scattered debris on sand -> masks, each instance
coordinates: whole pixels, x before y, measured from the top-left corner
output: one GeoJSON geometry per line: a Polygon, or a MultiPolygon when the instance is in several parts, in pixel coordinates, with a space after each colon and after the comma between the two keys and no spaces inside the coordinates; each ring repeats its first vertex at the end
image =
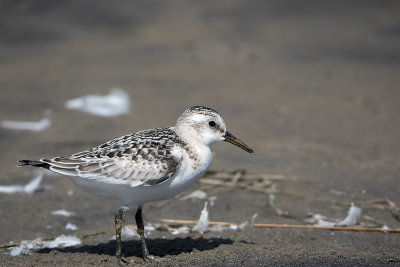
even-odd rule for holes
{"type": "Polygon", "coordinates": [[[198,181],[199,183],[209,185],[228,187],[235,188],[239,188],[262,193],[272,194],[277,193],[276,181],[280,181],[289,179],[296,180],[296,178],[294,177],[289,178],[283,175],[277,174],[247,174],[245,170],[237,170],[230,172],[225,172],[207,171],[204,177],[198,181]]]}
{"type": "Polygon", "coordinates": [[[68,222],[65,227],[65,229],[74,231],[78,230],[78,227],[74,224],[68,222]]]}
{"type": "Polygon", "coordinates": [[[129,96],[126,92],[121,89],[117,88],[113,88],[108,95],[88,95],[69,100],[65,104],[66,108],[71,109],[75,109],[83,111],[93,115],[108,117],[113,117],[128,114],[130,109],[130,101],[129,96]]]}
{"type": "Polygon", "coordinates": [[[204,200],[208,197],[207,193],[201,190],[196,190],[180,198],[182,200],[204,200]]]}
{"type": "Polygon", "coordinates": [[[40,238],[34,239],[36,240],[26,241],[22,241],[18,247],[15,247],[11,249],[11,253],[10,254],[11,256],[28,255],[30,254],[30,250],[35,249],[51,248],[62,247],[67,247],[79,245],[81,244],[81,240],[77,237],[76,236],[64,235],[60,235],[60,236],[50,241],[45,241],[40,238]]]}
{"type": "Polygon", "coordinates": [[[353,226],[357,224],[358,222],[359,217],[361,216],[361,212],[362,210],[358,207],[351,203],[351,206],[348,212],[348,214],[346,218],[338,223],[339,226],[353,226]]]}
{"type": "Polygon", "coordinates": [[[24,185],[12,185],[0,186],[0,193],[12,194],[15,193],[22,193],[31,194],[35,192],[47,189],[49,189],[49,186],[40,186],[43,177],[43,173],[41,171],[37,176],[32,179],[28,184],[24,185]]]}
{"type": "Polygon", "coordinates": [[[60,209],[62,210],[56,210],[51,212],[52,215],[57,215],[69,217],[75,214],[76,213],[72,212],[66,210],[60,209]]]}
{"type": "Polygon", "coordinates": [[[199,219],[197,223],[192,229],[192,231],[197,231],[195,232],[203,233],[207,231],[208,230],[209,220],[209,213],[207,209],[207,202],[205,202],[204,207],[204,208],[201,212],[200,218],[199,219]]]}
{"type": "Polygon", "coordinates": [[[328,220],[326,216],[319,214],[315,214],[310,217],[312,218],[305,219],[306,222],[311,223],[318,226],[330,227],[337,226],[353,226],[358,224],[358,219],[360,218],[362,210],[358,207],[351,203],[351,205],[348,211],[348,214],[346,218],[342,220],[328,220]]]}
{"type": "Polygon", "coordinates": [[[51,116],[51,110],[46,110],[44,118],[38,121],[23,121],[3,120],[0,124],[2,128],[16,130],[25,130],[34,132],[38,132],[43,130],[47,128],[51,125],[51,121],[49,117],[51,116]]]}

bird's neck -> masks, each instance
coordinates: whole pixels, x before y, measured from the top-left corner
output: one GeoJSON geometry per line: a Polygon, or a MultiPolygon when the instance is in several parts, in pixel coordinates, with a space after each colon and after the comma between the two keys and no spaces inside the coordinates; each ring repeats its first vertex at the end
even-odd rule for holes
{"type": "Polygon", "coordinates": [[[173,127],[175,132],[183,142],[183,144],[184,148],[193,160],[202,162],[211,160],[212,154],[210,144],[204,144],[200,138],[194,133],[191,131],[184,128],[173,127]]]}

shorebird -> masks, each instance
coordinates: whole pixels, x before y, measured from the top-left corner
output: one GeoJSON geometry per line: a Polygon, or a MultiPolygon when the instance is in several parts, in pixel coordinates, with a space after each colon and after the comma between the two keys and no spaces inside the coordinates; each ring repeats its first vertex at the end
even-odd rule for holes
{"type": "Polygon", "coordinates": [[[61,156],[48,159],[44,158],[37,160],[21,160],[19,166],[27,165],[45,168],[57,173],[69,176],[79,186],[88,187],[97,192],[121,200],[122,204],[115,214],[116,242],[116,256],[121,263],[127,260],[122,256],[121,243],[122,215],[130,206],[137,206],[135,218],[142,248],[143,259],[147,260],[152,258],[146,246],[142,213],[144,203],[172,198],[189,187],[204,175],[210,164],[212,157],[211,145],[215,142],[226,141],[235,145],[250,153],[254,152],[251,148],[227,131],[224,121],[218,112],[213,109],[201,106],[194,106],[184,111],[177,121],[176,125],[172,127],[144,130],[117,138],[90,149],[67,156],[61,156]]]}

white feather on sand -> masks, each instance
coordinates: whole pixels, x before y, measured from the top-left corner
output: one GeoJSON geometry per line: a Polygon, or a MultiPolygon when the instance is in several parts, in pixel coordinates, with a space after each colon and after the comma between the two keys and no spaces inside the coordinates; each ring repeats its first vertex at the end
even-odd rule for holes
{"type": "Polygon", "coordinates": [[[207,231],[208,230],[209,220],[209,213],[207,209],[207,203],[206,201],[203,210],[202,209],[201,214],[197,224],[192,228],[192,231],[196,231],[200,233],[203,233],[207,231]]]}
{"type": "Polygon", "coordinates": [[[24,185],[12,185],[0,186],[0,193],[12,194],[13,193],[22,193],[31,194],[37,191],[48,188],[46,187],[41,187],[40,184],[43,177],[43,173],[39,173],[36,177],[31,180],[28,184],[24,185]]]}
{"type": "Polygon", "coordinates": [[[39,238],[29,241],[21,241],[20,245],[18,247],[12,248],[10,254],[11,256],[28,255],[30,254],[30,250],[35,249],[51,248],[62,247],[67,247],[79,245],[81,244],[81,240],[78,237],[66,235],[62,235],[58,237],[51,241],[44,241],[39,238]]]}
{"type": "Polygon", "coordinates": [[[65,210],[61,209],[63,210],[56,210],[51,212],[52,215],[57,215],[64,216],[68,217],[73,215],[76,213],[65,210]]]}
{"type": "Polygon", "coordinates": [[[69,109],[74,109],[83,111],[94,115],[108,117],[113,117],[123,115],[129,113],[130,105],[130,101],[129,96],[126,92],[121,89],[117,88],[113,88],[108,95],[88,95],[76,98],[66,101],[65,106],[69,109]]]}

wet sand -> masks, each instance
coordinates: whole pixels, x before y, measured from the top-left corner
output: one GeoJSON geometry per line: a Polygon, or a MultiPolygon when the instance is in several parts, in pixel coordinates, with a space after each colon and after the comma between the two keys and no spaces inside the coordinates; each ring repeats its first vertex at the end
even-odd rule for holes
{"type": "MultiPolygon", "coordinates": [[[[214,144],[215,155],[210,169],[218,171],[244,169],[247,173],[279,175],[284,179],[272,182],[275,189],[270,194],[242,189],[197,184],[186,193],[199,189],[216,198],[215,205],[209,207],[210,220],[241,223],[257,213],[256,223],[306,224],[307,215],[319,213],[332,218],[344,218],[352,201],[362,209],[360,224],[400,228],[400,224],[384,206],[371,204],[372,200],[387,198],[400,205],[400,156],[399,121],[400,77],[400,5],[395,1],[348,1],[344,3],[313,1],[298,3],[287,1],[177,1],[161,2],[139,1],[101,1],[23,2],[5,1],[0,4],[0,120],[40,120],[47,109],[52,111],[50,128],[36,133],[0,129],[0,185],[25,184],[35,175],[33,169],[16,167],[16,160],[64,155],[83,150],[113,138],[143,129],[173,125],[182,111],[191,105],[206,105],[218,110],[224,117],[228,130],[254,148],[253,155],[225,143],[214,144]],[[113,118],[99,117],[64,108],[66,100],[88,94],[107,94],[112,87],[121,87],[131,96],[131,110],[129,115],[113,118]],[[271,194],[275,196],[274,208],[269,203],[271,194]],[[276,208],[285,212],[277,215],[276,208]]],[[[310,266],[355,265],[370,266],[388,264],[399,265],[399,234],[287,229],[266,229],[247,227],[241,231],[228,230],[218,233],[172,235],[164,231],[153,231],[148,237],[149,250],[158,259],[149,266],[226,265],[305,265],[310,266]]],[[[29,256],[12,257],[4,247],[0,256],[0,266],[30,266],[79,265],[115,266],[113,215],[120,205],[118,201],[86,193],[64,177],[47,174],[42,183],[53,188],[32,194],[0,194],[0,245],[38,238],[53,238],[62,234],[89,235],[76,247],[35,251],[29,256]],[[51,211],[62,209],[76,212],[72,217],[52,216],[51,211]],[[76,232],[64,229],[68,221],[80,227],[76,232]]],[[[159,203],[151,203],[144,206],[144,223],[156,223],[165,218],[197,220],[205,202],[174,199],[159,203]]],[[[138,239],[124,239],[123,252],[136,264],[143,264],[138,239]]],[[[125,218],[125,223],[134,224],[134,212],[130,211],[125,218]]]]}

